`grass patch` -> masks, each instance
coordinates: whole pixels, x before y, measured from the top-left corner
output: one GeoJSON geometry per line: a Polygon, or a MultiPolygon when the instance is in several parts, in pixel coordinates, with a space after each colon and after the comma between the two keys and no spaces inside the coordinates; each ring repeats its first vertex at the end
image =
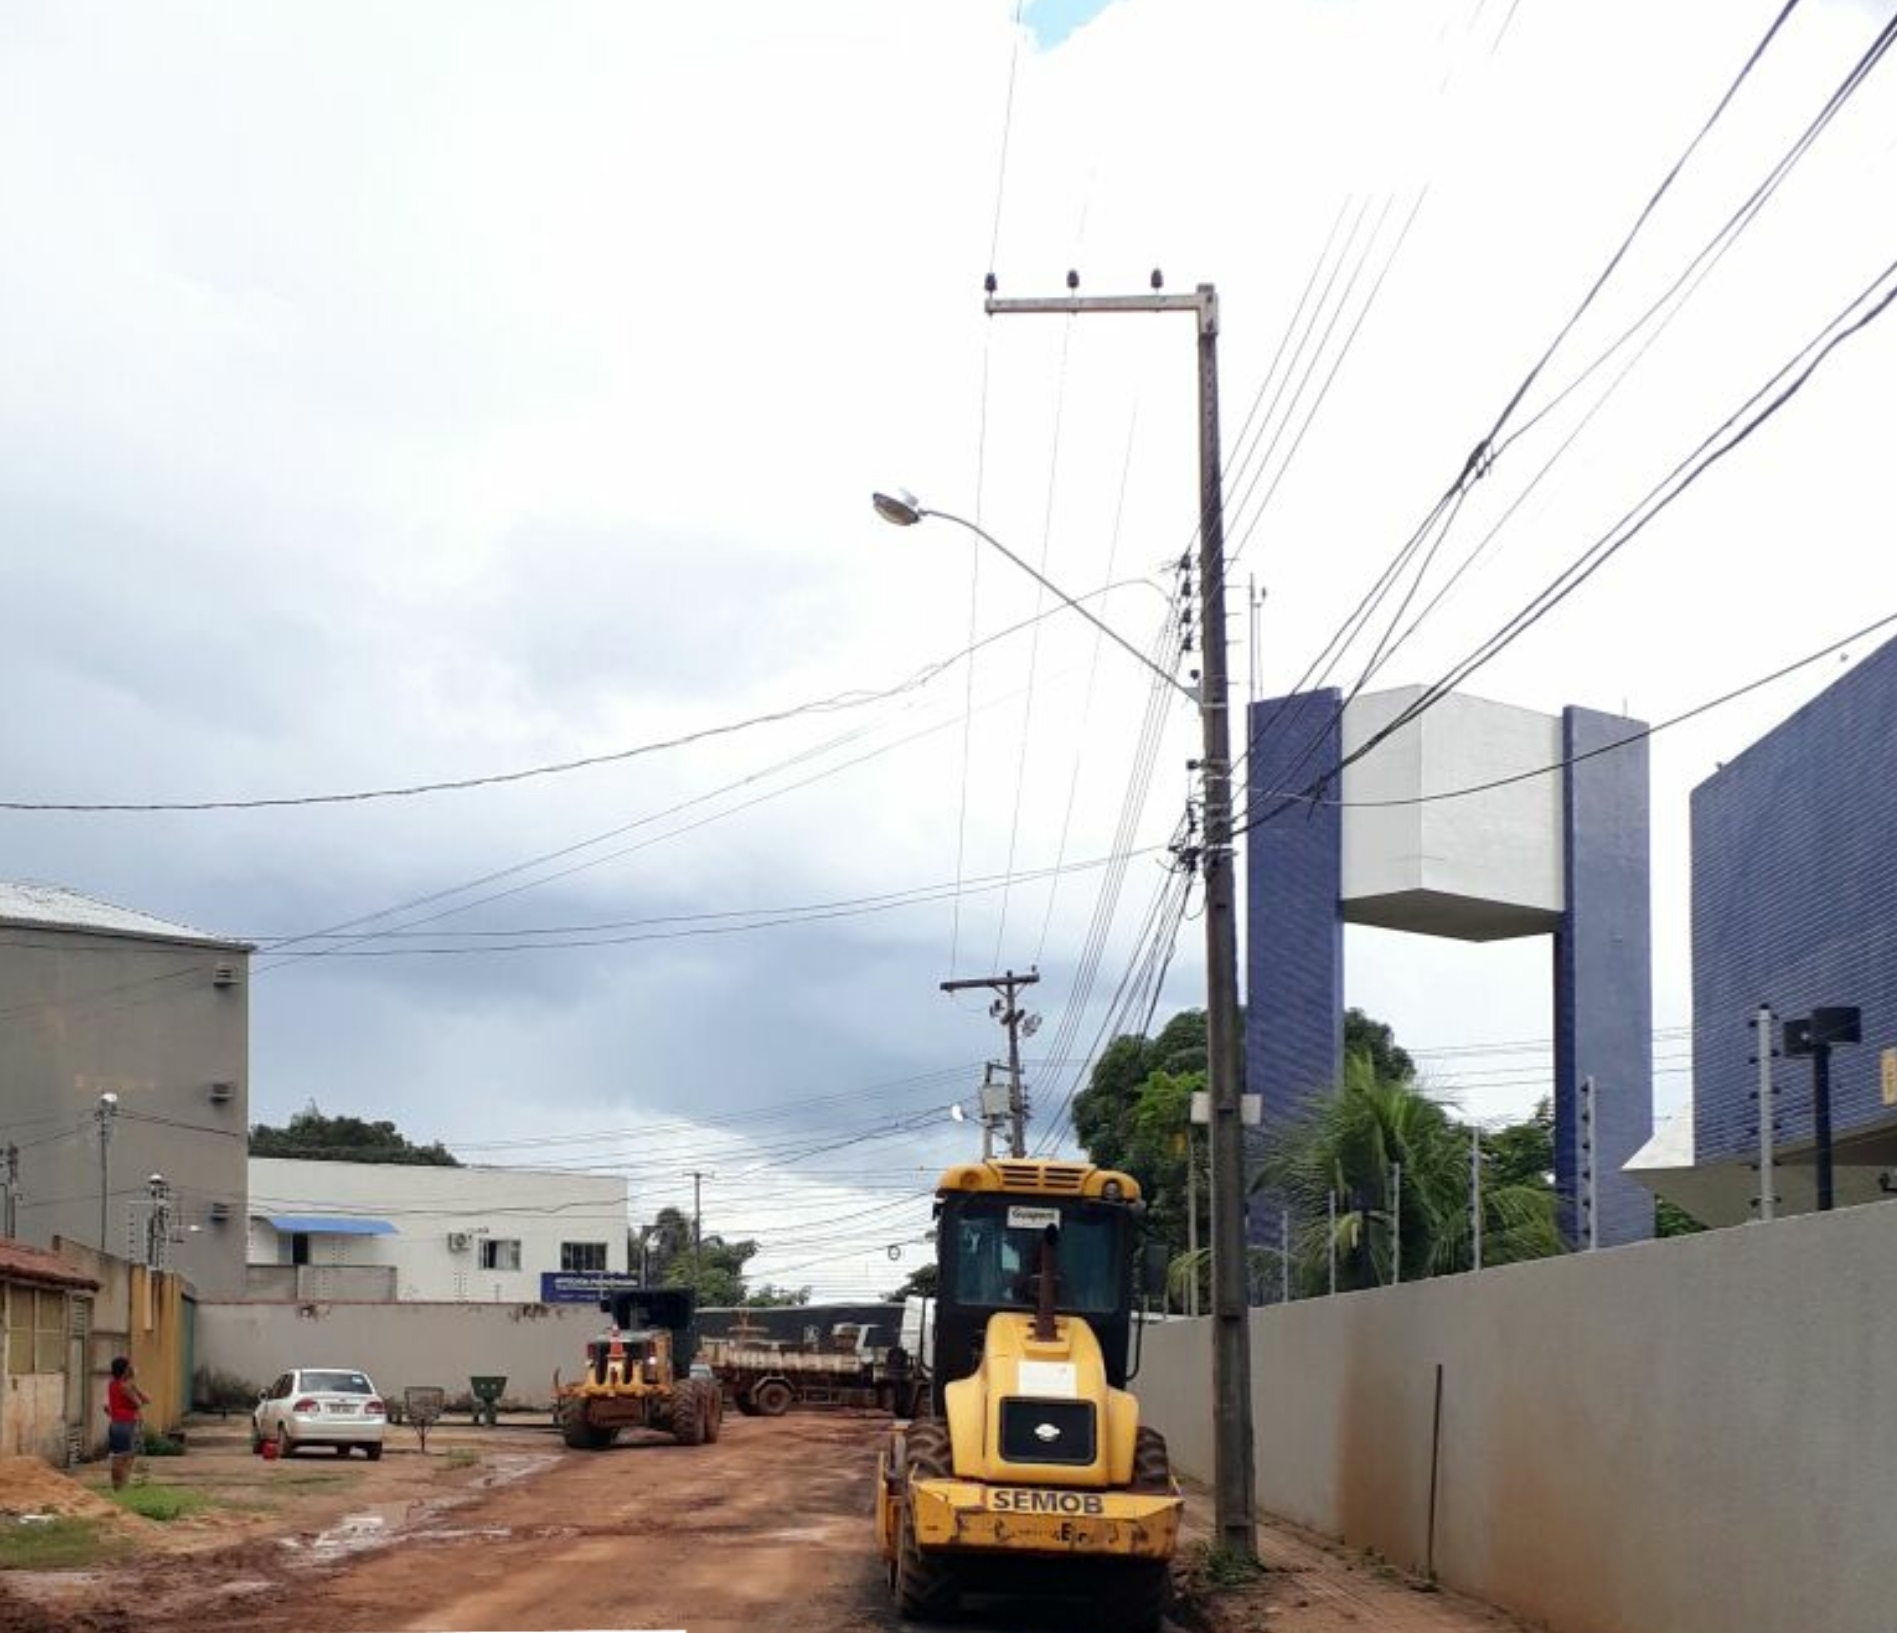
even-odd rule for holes
{"type": "Polygon", "coordinates": [[[1196,1596],[1233,1590],[1255,1582],[1264,1574],[1264,1568],[1254,1560],[1224,1549],[1201,1545],[1188,1556],[1185,1573],[1188,1590],[1196,1596]]]}
{"type": "Polygon", "coordinates": [[[124,1538],[106,1533],[95,1520],[73,1517],[57,1517],[45,1523],[0,1522],[0,1569],[47,1570],[83,1568],[122,1553],[127,1546],[124,1538]]]}
{"type": "Polygon", "coordinates": [[[454,1447],[444,1453],[441,1460],[444,1467],[451,1470],[458,1470],[478,1465],[482,1460],[480,1453],[468,1447],[454,1447]]]}
{"type": "Polygon", "coordinates": [[[129,1511],[158,1522],[170,1522],[209,1506],[210,1499],[202,1492],[185,1488],[156,1484],[134,1485],[112,1493],[112,1500],[129,1511]]]}

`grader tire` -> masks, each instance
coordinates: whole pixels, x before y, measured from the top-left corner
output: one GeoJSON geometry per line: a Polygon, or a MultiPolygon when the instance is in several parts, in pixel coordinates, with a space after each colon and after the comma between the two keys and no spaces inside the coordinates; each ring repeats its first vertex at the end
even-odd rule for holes
{"type": "Polygon", "coordinates": [[[706,1440],[703,1400],[696,1380],[687,1379],[674,1386],[671,1425],[676,1442],[682,1446],[698,1446],[706,1440]]]}
{"type": "Polygon", "coordinates": [[[723,1404],[723,1392],[721,1386],[714,1382],[704,1382],[701,1387],[701,1396],[704,1408],[704,1439],[706,1443],[714,1443],[719,1439],[722,1427],[723,1404]]]}
{"type": "MultiPolygon", "coordinates": [[[[912,1501],[903,1501],[894,1574],[894,1589],[900,1616],[927,1621],[944,1619],[954,1614],[961,1594],[952,1564],[920,1548],[915,1537],[912,1501]]],[[[952,1452],[946,1425],[931,1421],[912,1424],[906,1433],[906,1461],[910,1480],[946,1477],[952,1473],[952,1452]]]]}
{"type": "Polygon", "coordinates": [[[758,1413],[767,1417],[781,1417],[793,1402],[793,1392],[790,1384],[778,1379],[773,1379],[760,1384],[753,1392],[753,1399],[758,1413]]]}
{"type": "Polygon", "coordinates": [[[583,1450],[601,1450],[611,1445],[615,1436],[615,1429],[593,1424],[580,1411],[571,1411],[564,1416],[561,1423],[563,1441],[569,1448],[583,1450]]]}
{"type": "Polygon", "coordinates": [[[1165,1494],[1171,1492],[1172,1486],[1169,1453],[1164,1437],[1155,1429],[1142,1427],[1137,1431],[1133,1475],[1130,1489],[1136,1492],[1165,1494]]]}

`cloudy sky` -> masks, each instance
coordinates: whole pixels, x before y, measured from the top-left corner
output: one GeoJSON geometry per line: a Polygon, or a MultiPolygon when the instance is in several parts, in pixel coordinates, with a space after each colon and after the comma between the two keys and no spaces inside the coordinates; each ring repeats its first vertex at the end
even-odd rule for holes
{"type": "MultiPolygon", "coordinates": [[[[944,998],[940,980],[1038,963],[1037,1139],[1139,980],[1197,728],[1177,702],[1143,744],[1146,672],[948,521],[897,533],[871,515],[868,491],[900,483],[996,535],[1113,623],[1163,654],[1173,574],[1196,520],[1192,327],[1184,317],[985,318],[983,274],[1009,294],[1102,293],[1218,284],[1234,594],[1266,593],[1255,654],[1236,618],[1235,676],[1292,687],[1466,460],[1778,12],[1778,0],[856,0],[704,5],[140,5],[17,0],[0,8],[1,798],[153,803],[315,795],[487,776],[762,722],[571,773],[408,799],[188,813],[0,814],[0,876],[49,881],[263,943],[253,1001],[252,1115],[278,1122],[302,1105],[384,1116],[475,1157],[626,1171],[641,1217],[706,1181],[707,1227],[767,1237],[766,1273],[841,1294],[886,1287],[919,1258],[929,1171],[974,1143],[948,1116],[1000,1038],[981,1003],[944,998]]],[[[1470,492],[1413,608],[1495,529],[1478,560],[1373,683],[1434,680],[1596,539],[1827,324],[1891,261],[1897,101],[1876,69],[1653,341],[1565,388],[1687,269],[1891,18],[1891,0],[1806,0],[1523,403],[1528,430],[1470,492]]],[[[1889,531],[1894,323],[1842,344],[1794,401],[1470,684],[1478,694],[1551,711],[1572,702],[1660,721],[1897,610],[1889,531]]],[[[1546,945],[1460,947],[1352,931],[1349,992],[1422,1052],[1547,1038],[1546,945]]],[[[1688,1093],[1687,792],[1861,653],[1858,647],[1654,740],[1656,1001],[1662,1110],[1688,1093]]],[[[1545,1053],[1437,1054],[1431,1078],[1483,1117],[1527,1109],[1547,1085],[1545,1053]]],[[[1155,1015],[1199,1001],[1198,922],[1186,917],[1155,1015]]]]}

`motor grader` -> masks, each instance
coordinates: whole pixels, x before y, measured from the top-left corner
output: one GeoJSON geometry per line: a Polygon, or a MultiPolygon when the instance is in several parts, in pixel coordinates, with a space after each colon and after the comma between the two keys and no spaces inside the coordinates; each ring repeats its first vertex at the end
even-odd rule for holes
{"type": "Polygon", "coordinates": [[[627,1289],[600,1300],[600,1308],[612,1315],[609,1329],[588,1345],[586,1367],[580,1381],[563,1385],[557,1372],[554,1379],[555,1420],[568,1447],[593,1450],[609,1447],[622,1427],[639,1427],[671,1433],[680,1445],[695,1445],[718,1440],[724,1399],[716,1381],[689,1376],[695,1294],[689,1289],[627,1289]]]}
{"type": "Polygon", "coordinates": [[[1090,1626],[1118,1633],[1148,1633],[1163,1617],[1183,1504],[1161,1435],[1139,1423],[1139,1401],[1125,1390],[1134,1340],[1135,1277],[1149,1292],[1164,1266],[1138,1252],[1141,1193],[1132,1176],[1086,1164],[992,1160],[949,1168],[937,1186],[938,1301],[928,1355],[933,1413],[895,1428],[878,1459],[877,1537],[901,1615],[922,1621],[948,1617],[966,1592],[1046,1593],[1090,1600],[1090,1626]]]}

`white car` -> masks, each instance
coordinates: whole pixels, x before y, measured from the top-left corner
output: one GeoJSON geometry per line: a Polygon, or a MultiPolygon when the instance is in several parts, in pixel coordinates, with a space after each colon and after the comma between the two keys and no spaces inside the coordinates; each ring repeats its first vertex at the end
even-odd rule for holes
{"type": "Polygon", "coordinates": [[[288,1457],[308,1445],[328,1445],[346,1458],[352,1447],[360,1447],[370,1461],[381,1458],[387,1421],[385,1402],[366,1373],[348,1368],[307,1368],[284,1372],[261,1396],[253,1411],[252,1450],[260,1452],[266,1441],[275,1441],[280,1457],[288,1457]]]}

